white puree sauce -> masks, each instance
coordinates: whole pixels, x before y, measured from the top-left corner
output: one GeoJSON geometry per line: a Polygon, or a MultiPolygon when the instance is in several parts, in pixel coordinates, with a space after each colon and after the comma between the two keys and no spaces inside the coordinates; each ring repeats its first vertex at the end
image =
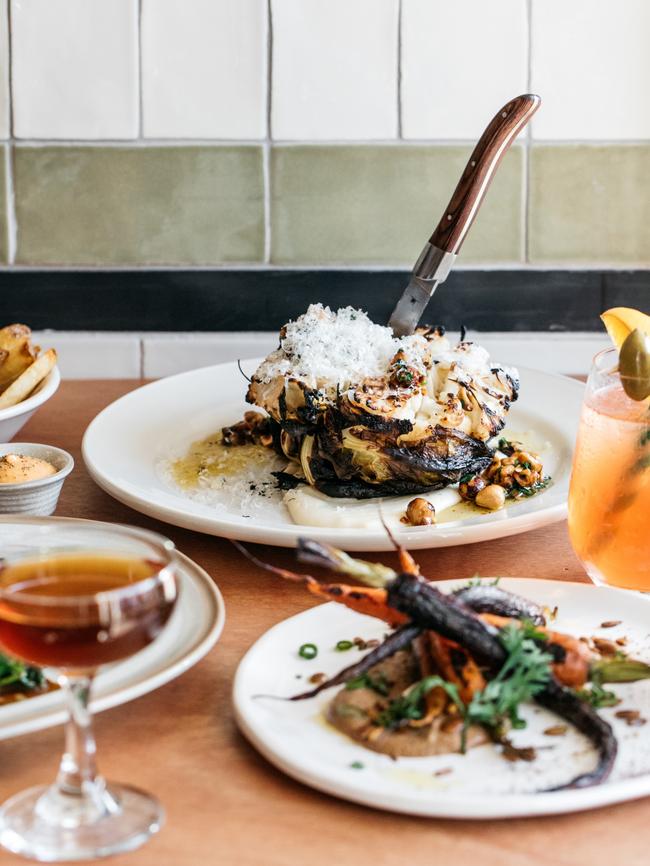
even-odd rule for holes
{"type": "MultiPolygon", "coordinates": [[[[406,526],[401,520],[409,503],[416,495],[378,499],[357,500],[332,498],[306,485],[302,485],[285,493],[283,500],[293,521],[297,524],[329,528],[374,529],[382,529],[381,517],[383,516],[388,526],[393,528],[406,526]]],[[[437,515],[462,500],[456,487],[448,487],[440,490],[418,495],[431,503],[435,507],[437,515]]]]}

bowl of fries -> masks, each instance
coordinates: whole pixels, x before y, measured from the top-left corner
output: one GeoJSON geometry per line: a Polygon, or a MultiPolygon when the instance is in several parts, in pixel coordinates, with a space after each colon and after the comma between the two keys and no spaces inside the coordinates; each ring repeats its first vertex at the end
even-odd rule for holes
{"type": "Polygon", "coordinates": [[[8,442],[23,426],[37,409],[54,394],[60,384],[60,376],[57,366],[57,355],[53,348],[41,353],[40,347],[33,345],[30,327],[20,324],[12,324],[0,329],[0,442],[8,442]]]}

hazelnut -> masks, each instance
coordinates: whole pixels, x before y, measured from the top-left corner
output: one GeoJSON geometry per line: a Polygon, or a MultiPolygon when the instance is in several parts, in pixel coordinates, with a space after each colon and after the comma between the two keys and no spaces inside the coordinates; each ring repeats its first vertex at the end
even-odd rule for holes
{"type": "Polygon", "coordinates": [[[475,499],[476,504],[481,507],[491,510],[498,510],[504,507],[506,496],[504,488],[495,484],[490,484],[478,493],[475,499]]]}
{"type": "Polygon", "coordinates": [[[476,496],[481,490],[485,488],[488,482],[481,475],[476,475],[466,482],[461,482],[459,486],[459,493],[464,500],[474,500],[476,496]]]}
{"type": "Polygon", "coordinates": [[[415,526],[430,525],[435,523],[435,508],[430,502],[425,499],[418,497],[410,501],[406,510],[406,517],[409,523],[415,526]]]}

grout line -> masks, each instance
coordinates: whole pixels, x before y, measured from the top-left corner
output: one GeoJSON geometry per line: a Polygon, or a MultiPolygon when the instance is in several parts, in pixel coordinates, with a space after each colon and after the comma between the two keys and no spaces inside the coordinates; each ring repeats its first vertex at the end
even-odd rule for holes
{"type": "Polygon", "coordinates": [[[264,219],[264,262],[268,264],[271,259],[271,154],[272,74],[273,44],[273,31],[272,4],[271,0],[267,0],[266,6],[267,10],[266,20],[267,24],[266,65],[266,136],[263,146],[263,197],[264,219]]]}
{"type": "MultiPolygon", "coordinates": [[[[272,140],[264,136],[255,139],[165,138],[117,139],[23,139],[12,136],[12,140],[17,146],[26,147],[144,147],[203,146],[226,147],[259,147],[266,143],[287,148],[296,147],[321,147],[326,146],[367,147],[371,146],[388,147],[473,147],[476,143],[476,139],[346,139],[272,140]]],[[[523,147],[542,144],[551,147],[648,147],[648,139],[546,139],[536,138],[529,141],[524,134],[512,145],[523,147]]]]}
{"type": "Polygon", "coordinates": [[[142,27],[143,5],[143,0],[138,0],[137,17],[137,39],[138,61],[137,67],[138,81],[138,140],[143,140],[144,136],[143,129],[143,67],[142,44],[142,27]]]}
{"type": "Polygon", "coordinates": [[[397,136],[398,140],[403,140],[402,103],[402,52],[403,0],[398,0],[398,8],[397,12],[398,16],[397,29],[397,136]]]}
{"type": "Polygon", "coordinates": [[[8,262],[10,266],[14,266],[17,243],[17,236],[18,230],[15,206],[15,196],[13,170],[13,150],[10,141],[4,147],[5,178],[6,186],[7,252],[8,262]]]}
{"type": "Polygon", "coordinates": [[[145,378],[145,344],[144,337],[139,336],[138,340],[139,348],[139,370],[140,378],[143,379],[145,378]]]}
{"type": "Polygon", "coordinates": [[[13,86],[13,62],[12,29],[12,23],[11,0],[7,0],[7,29],[8,51],[7,61],[8,67],[8,87],[9,109],[9,135],[10,139],[14,139],[14,109],[13,86]]]}
{"type": "Polygon", "coordinates": [[[9,266],[14,265],[17,237],[17,225],[15,207],[15,198],[13,168],[13,149],[12,144],[14,132],[14,116],[12,46],[12,25],[11,0],[7,0],[6,4],[7,22],[7,42],[8,106],[9,138],[4,147],[5,197],[7,257],[9,266]]]}
{"type": "Polygon", "coordinates": [[[175,147],[179,146],[194,147],[212,146],[217,147],[259,147],[264,144],[265,138],[253,139],[218,139],[146,138],[142,137],[133,139],[16,139],[15,144],[24,148],[54,147],[83,147],[92,148],[111,147],[115,148],[140,147],[175,147]]]}

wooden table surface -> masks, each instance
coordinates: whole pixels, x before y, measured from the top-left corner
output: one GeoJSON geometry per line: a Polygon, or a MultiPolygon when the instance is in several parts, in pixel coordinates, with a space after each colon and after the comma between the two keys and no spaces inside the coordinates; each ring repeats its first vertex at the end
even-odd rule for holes
{"type": "MultiPolygon", "coordinates": [[[[56,395],[35,415],[19,435],[21,441],[44,442],[65,448],[75,456],[77,467],[65,483],[57,514],[123,522],[156,529],[170,536],[181,549],[211,574],[224,594],[228,617],[222,638],[206,658],[179,679],[140,699],[100,714],[96,719],[100,767],[108,778],[136,784],[157,794],[167,808],[168,820],[161,833],[138,851],[113,859],[116,866],[330,866],[401,866],[405,863],[495,866],[648,864],[648,803],[642,800],[595,811],[557,817],[483,822],[423,819],[380,812],[323,795],[284,776],[261,758],[236,730],[230,703],[230,688],[237,665],[248,647],[273,624],[303,609],[311,602],[299,588],[278,582],[241,559],[226,541],[157,523],[112,500],[90,481],[80,458],[80,443],[85,427],[104,406],[141,383],[134,381],[66,381],[56,395]]],[[[442,578],[463,577],[476,573],[581,580],[585,577],[570,547],[564,523],[537,531],[487,543],[417,552],[425,575],[442,578]]],[[[53,778],[62,746],[61,730],[56,728],[0,743],[0,798],[53,778]]],[[[291,564],[290,552],[260,547],[258,552],[277,564],[291,564]]],[[[0,864],[19,862],[13,855],[0,854],[0,864]]],[[[393,561],[389,554],[373,554],[378,560],[393,561]]]]}

